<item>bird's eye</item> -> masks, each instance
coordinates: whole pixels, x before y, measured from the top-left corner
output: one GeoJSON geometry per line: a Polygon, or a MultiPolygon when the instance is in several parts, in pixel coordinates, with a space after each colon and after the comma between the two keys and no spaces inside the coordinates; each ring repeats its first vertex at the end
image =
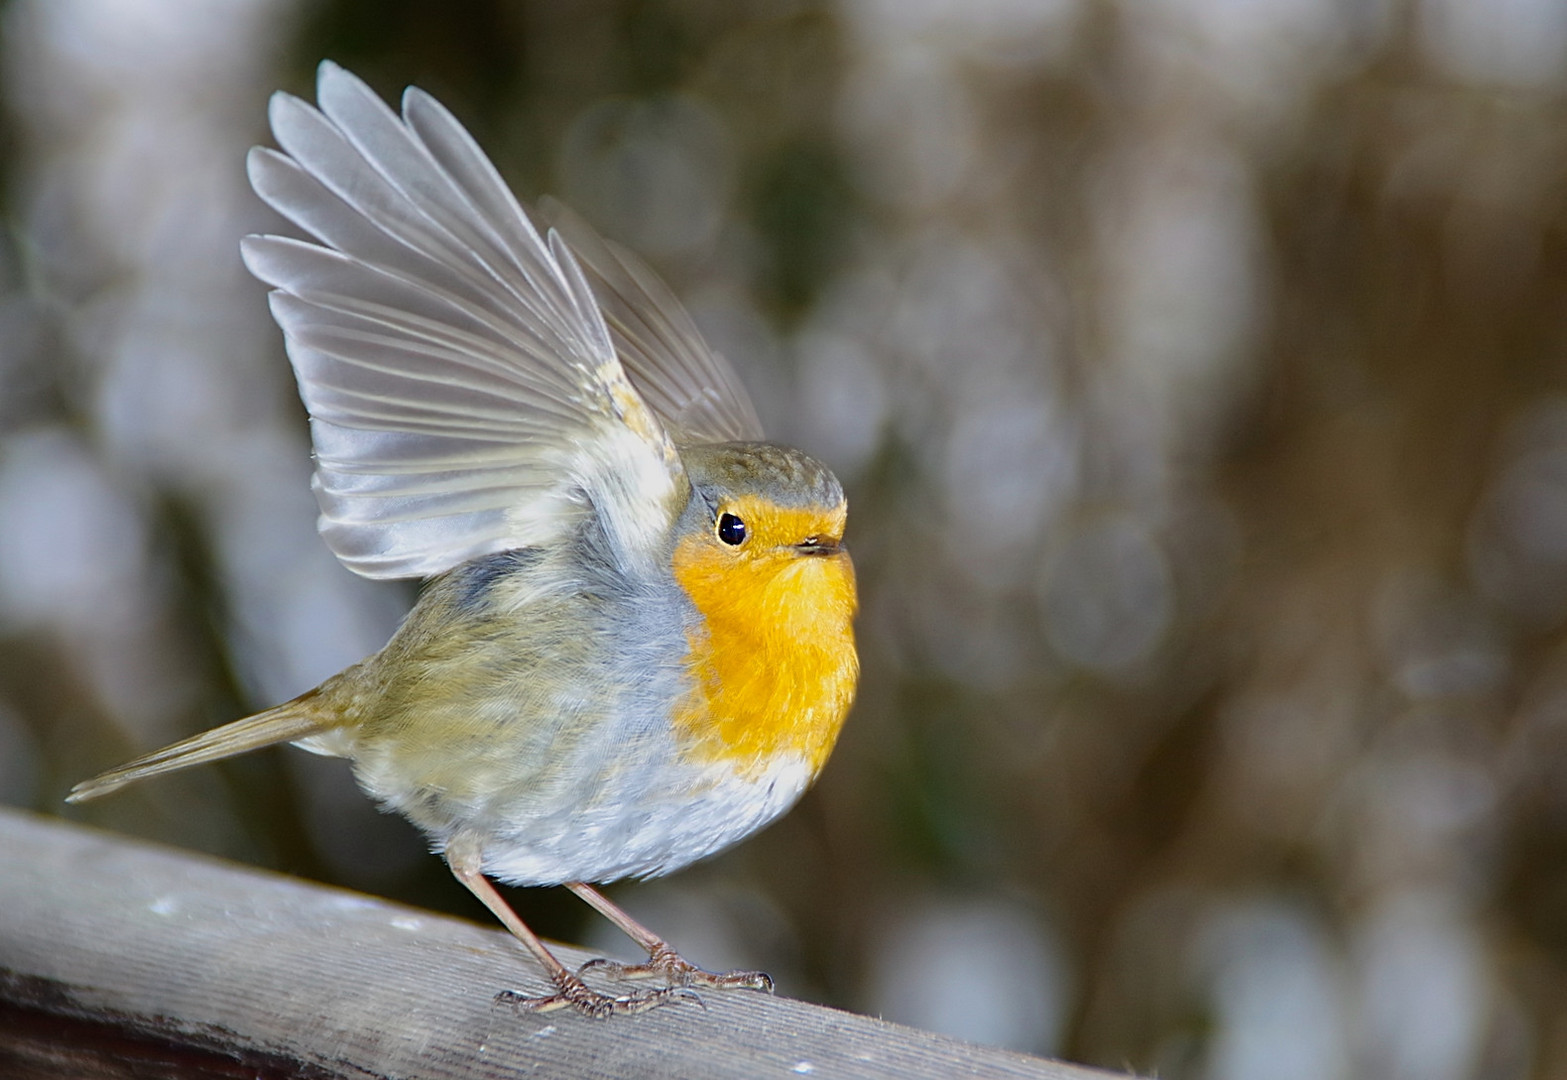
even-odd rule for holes
{"type": "Polygon", "coordinates": [[[747,533],[746,525],[743,520],[734,514],[724,513],[719,518],[716,529],[719,539],[726,544],[733,546],[739,546],[745,540],[747,533]]]}

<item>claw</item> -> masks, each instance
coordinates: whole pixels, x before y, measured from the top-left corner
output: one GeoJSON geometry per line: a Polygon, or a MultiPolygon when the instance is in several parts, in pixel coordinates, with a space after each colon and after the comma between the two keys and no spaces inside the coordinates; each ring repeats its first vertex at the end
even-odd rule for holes
{"type": "Polygon", "coordinates": [[[750,989],[772,993],[774,989],[773,979],[765,973],[757,971],[732,971],[724,973],[709,972],[688,962],[666,946],[654,952],[646,963],[630,965],[603,958],[588,961],[577,969],[578,977],[590,970],[600,971],[613,980],[622,981],[650,978],[663,978],[671,987],[680,988],[695,986],[717,989],[750,989]]]}
{"type": "Polygon", "coordinates": [[[554,994],[533,996],[510,990],[503,990],[494,997],[495,1004],[509,1005],[518,1010],[543,1013],[569,1007],[588,1018],[601,1019],[618,1014],[627,1015],[643,1012],[663,1005],[684,1002],[693,1002],[705,1009],[705,1002],[693,991],[680,985],[653,990],[643,990],[615,997],[592,990],[576,975],[567,972],[553,979],[558,991],[554,994]]]}

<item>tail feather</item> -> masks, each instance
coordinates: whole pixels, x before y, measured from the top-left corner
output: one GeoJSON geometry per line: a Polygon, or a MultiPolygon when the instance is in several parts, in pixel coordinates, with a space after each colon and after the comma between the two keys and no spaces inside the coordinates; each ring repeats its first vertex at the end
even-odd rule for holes
{"type": "Polygon", "coordinates": [[[331,719],[318,713],[307,704],[317,693],[313,691],[301,697],[257,714],[206,731],[141,757],[75,785],[66,798],[67,802],[78,803],[109,794],[134,781],[233,756],[278,743],[291,742],[322,733],[335,726],[331,719]]]}

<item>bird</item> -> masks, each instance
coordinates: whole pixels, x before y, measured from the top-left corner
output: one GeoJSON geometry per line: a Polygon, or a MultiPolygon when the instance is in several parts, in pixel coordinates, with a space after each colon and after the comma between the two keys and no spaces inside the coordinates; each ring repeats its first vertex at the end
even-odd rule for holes
{"type": "Polygon", "coordinates": [[[543,967],[552,992],[497,994],[520,1009],[610,1017],[699,996],[695,988],[774,989],[765,973],[703,971],[609,900],[598,885],[671,873],[737,843],[788,811],[819,776],[851,708],[858,681],[855,571],[844,541],[847,499],[831,469],[799,450],[766,441],[754,407],[732,366],[709,347],[670,289],[633,253],[601,237],[562,204],[542,200],[531,218],[472,136],[434,96],[410,85],[397,113],[358,77],[329,60],[318,66],[315,105],[279,90],[267,110],[278,149],[253,147],[246,164],[255,193],[309,238],[251,234],[240,242],[245,266],[265,283],[310,422],[320,534],[341,563],[366,578],[424,578],[418,599],[385,648],[290,701],[182,740],[74,786],[67,801],[84,802],[154,776],[280,743],[350,760],[357,784],[381,807],[411,819],[451,870],[543,967]],[[635,966],[596,960],[569,970],[503,900],[491,880],[518,886],[565,886],[635,941],[649,959],[635,966]],[[612,993],[591,988],[583,977],[591,967],[615,981],[612,993]]]}

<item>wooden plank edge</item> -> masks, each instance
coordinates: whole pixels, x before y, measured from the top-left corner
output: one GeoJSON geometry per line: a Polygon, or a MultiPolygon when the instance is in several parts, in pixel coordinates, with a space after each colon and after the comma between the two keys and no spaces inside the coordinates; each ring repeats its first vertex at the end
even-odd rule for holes
{"type": "MultiPolygon", "coordinates": [[[[703,1007],[680,1005],[600,1022],[565,1013],[527,1014],[493,1002],[503,988],[537,993],[546,987],[504,931],[0,807],[0,1002],[36,1036],[59,1023],[54,1037],[79,1048],[99,1039],[187,1053],[240,1066],[239,1075],[458,1078],[514,1076],[627,1077],[803,1076],[908,1077],[981,1076],[1083,1080],[1112,1074],[986,1047],[807,1003],[750,992],[706,992],[703,1007]]],[[[572,965],[589,955],[562,945],[561,958],[572,965]]]]}

